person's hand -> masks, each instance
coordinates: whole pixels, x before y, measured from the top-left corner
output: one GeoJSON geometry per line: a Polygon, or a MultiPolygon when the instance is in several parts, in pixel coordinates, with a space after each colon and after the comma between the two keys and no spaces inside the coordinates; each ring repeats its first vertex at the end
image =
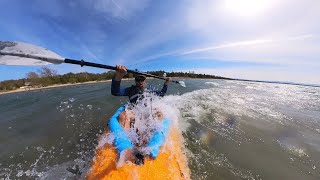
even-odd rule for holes
{"type": "Polygon", "coordinates": [[[127,71],[126,66],[118,65],[116,65],[117,71],[116,69],[115,76],[115,80],[120,81],[127,73],[127,71]]]}
{"type": "Polygon", "coordinates": [[[165,85],[167,85],[173,80],[170,78],[166,78],[165,83],[165,85]]]}

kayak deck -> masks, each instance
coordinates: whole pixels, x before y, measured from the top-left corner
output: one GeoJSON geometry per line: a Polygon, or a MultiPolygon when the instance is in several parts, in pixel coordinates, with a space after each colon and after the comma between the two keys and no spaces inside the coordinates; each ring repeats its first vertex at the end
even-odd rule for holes
{"type": "Polygon", "coordinates": [[[118,158],[117,150],[115,149],[113,145],[106,145],[96,151],[96,155],[93,161],[90,169],[87,175],[87,179],[91,180],[100,179],[153,179],[157,180],[170,179],[190,179],[190,172],[187,163],[186,157],[182,150],[182,136],[177,128],[172,127],[169,132],[166,142],[161,149],[159,154],[157,158],[153,159],[146,157],[144,161],[144,165],[136,165],[131,162],[127,162],[121,167],[117,168],[116,165],[118,158]]]}

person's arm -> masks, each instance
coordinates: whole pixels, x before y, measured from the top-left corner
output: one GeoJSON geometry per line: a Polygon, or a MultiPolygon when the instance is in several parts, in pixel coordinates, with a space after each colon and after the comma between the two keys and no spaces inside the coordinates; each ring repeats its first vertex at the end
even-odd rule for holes
{"type": "Polygon", "coordinates": [[[163,86],[161,90],[162,91],[158,91],[154,92],[156,93],[156,95],[163,97],[167,92],[168,84],[172,81],[171,78],[167,78],[166,81],[163,86]]]}
{"type": "Polygon", "coordinates": [[[120,88],[121,80],[127,73],[126,67],[125,66],[117,65],[117,69],[114,76],[112,80],[111,87],[111,94],[115,96],[127,96],[127,88],[120,88]]]}
{"type": "Polygon", "coordinates": [[[115,96],[125,96],[129,95],[127,93],[127,89],[129,88],[120,88],[121,80],[119,81],[115,80],[115,78],[112,79],[111,88],[111,94],[115,96]]]}
{"type": "Polygon", "coordinates": [[[153,135],[150,139],[148,143],[148,147],[150,148],[150,153],[149,151],[150,156],[154,159],[158,156],[161,146],[165,143],[165,140],[170,128],[170,124],[171,124],[169,119],[166,118],[165,117],[161,126],[153,135]]]}

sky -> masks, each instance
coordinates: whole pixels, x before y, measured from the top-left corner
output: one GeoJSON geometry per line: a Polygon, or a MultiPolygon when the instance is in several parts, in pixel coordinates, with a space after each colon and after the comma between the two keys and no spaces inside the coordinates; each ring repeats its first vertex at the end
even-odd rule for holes
{"type": "MultiPolygon", "coordinates": [[[[173,1],[129,0],[97,0],[93,1],[83,0],[0,0],[0,40],[16,41],[29,43],[49,49],[65,58],[80,59],[110,65],[123,64],[129,69],[137,69],[141,71],[161,70],[170,71],[191,71],[234,78],[258,80],[280,81],[313,84],[320,84],[320,0],[177,0],[173,1]]],[[[36,71],[40,67],[20,66],[0,66],[0,80],[15,79],[23,78],[29,71],[36,71]]],[[[62,64],[48,66],[57,70],[59,74],[71,72],[86,72],[100,73],[106,70],[62,64]]]]}

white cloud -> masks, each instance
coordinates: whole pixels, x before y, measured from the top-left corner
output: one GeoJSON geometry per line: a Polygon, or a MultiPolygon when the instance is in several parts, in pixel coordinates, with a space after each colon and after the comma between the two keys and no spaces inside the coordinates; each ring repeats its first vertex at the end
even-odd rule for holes
{"type": "Polygon", "coordinates": [[[177,55],[181,53],[178,51],[169,51],[171,52],[166,52],[162,53],[154,54],[153,55],[144,57],[135,61],[135,63],[142,63],[147,62],[151,60],[157,59],[162,57],[173,56],[179,56],[177,55]]]}
{"type": "Polygon", "coordinates": [[[229,48],[235,47],[250,46],[254,45],[263,44],[274,42],[273,40],[263,39],[259,40],[255,40],[243,41],[229,43],[223,44],[207,47],[196,49],[194,49],[182,52],[180,55],[185,55],[197,53],[206,52],[218,49],[229,48]]]}
{"type": "Polygon", "coordinates": [[[320,56],[320,36],[312,34],[303,34],[305,35],[300,35],[275,39],[269,38],[225,43],[216,45],[192,49],[186,50],[176,50],[152,55],[142,58],[137,62],[149,61],[151,60],[169,56],[184,56],[188,59],[208,59],[224,61],[232,61],[266,63],[284,65],[292,64],[311,65],[316,65],[320,67],[320,61],[316,58],[320,56]]]}
{"type": "Polygon", "coordinates": [[[206,0],[202,1],[194,1],[187,12],[187,21],[191,29],[205,39],[204,45],[198,44],[181,53],[189,58],[200,59],[207,59],[231,61],[241,61],[261,63],[286,64],[290,64],[313,65],[320,66],[320,62],[317,57],[320,57],[320,40],[319,36],[320,22],[320,13],[319,9],[320,5],[320,1],[308,0],[302,2],[297,0],[287,1],[262,1],[268,4],[269,8],[263,9],[265,7],[254,7],[252,3],[244,5],[251,0],[236,1],[243,4],[240,6],[235,6],[236,3],[231,0],[224,1],[216,0],[206,0]],[[260,14],[252,17],[242,16],[238,13],[250,13],[260,14]],[[229,1],[234,3],[228,3],[229,1]]]}
{"type": "MultiPolygon", "coordinates": [[[[162,16],[155,15],[155,19],[151,18],[151,20],[145,22],[135,34],[127,41],[122,46],[117,48],[122,50],[121,56],[116,59],[125,59],[131,63],[133,57],[136,62],[138,62],[155,59],[172,54],[173,54],[177,51],[171,48],[169,51],[162,50],[162,52],[159,47],[156,54],[152,54],[152,52],[148,52],[149,48],[153,48],[165,43],[169,42],[177,36],[185,32],[182,27],[184,27],[184,22],[183,22],[171,17],[175,17],[175,14],[168,13],[162,16]]],[[[161,49],[166,49],[166,47],[162,47],[161,49]]],[[[167,44],[170,45],[170,43],[167,44]]]]}
{"type": "MultiPolygon", "coordinates": [[[[115,60],[124,64],[142,62],[155,60],[167,56],[177,56],[181,59],[193,60],[197,63],[202,63],[197,59],[208,59],[224,61],[246,62],[252,62],[258,64],[272,64],[280,68],[241,68],[215,69],[219,72],[236,77],[244,77],[249,79],[262,78],[274,78],[293,79],[311,81],[315,77],[320,77],[320,72],[306,68],[311,67],[320,69],[320,10],[320,1],[314,0],[283,0],[279,1],[271,0],[262,0],[258,3],[254,0],[207,0],[185,1],[179,4],[171,2],[164,2],[164,7],[157,7],[148,0],[101,0],[91,1],[85,0],[65,2],[54,0],[46,1],[36,0],[30,13],[39,17],[50,16],[48,23],[51,23],[53,32],[48,32],[52,38],[55,31],[57,33],[53,39],[60,41],[62,45],[58,47],[71,54],[91,58],[98,62],[98,58],[105,57],[102,62],[106,63],[115,60]],[[66,48],[67,41],[72,41],[71,45],[66,48]],[[296,67],[294,68],[282,68],[285,66],[296,67]],[[298,71],[298,66],[305,67],[298,71]],[[180,40],[187,37],[188,41],[180,40]]],[[[3,29],[14,34],[21,39],[38,44],[45,44],[51,42],[42,42],[45,37],[38,34],[34,34],[27,29],[12,23],[8,23],[3,29]]],[[[17,13],[27,14],[27,10],[21,8],[17,13]]],[[[48,24],[44,23],[44,29],[48,24]]]]}
{"type": "Polygon", "coordinates": [[[257,66],[253,67],[240,67],[226,68],[204,69],[190,69],[198,73],[212,74],[225,77],[234,78],[254,80],[274,81],[293,82],[301,83],[316,84],[320,85],[320,77],[317,68],[311,67],[299,67],[295,66],[281,67],[266,67],[257,66]]]}
{"type": "Polygon", "coordinates": [[[70,10],[67,13],[74,12],[77,14],[85,9],[84,13],[91,14],[99,13],[104,14],[109,18],[111,17],[116,18],[125,19],[127,20],[132,16],[145,8],[146,8],[149,3],[149,0],[97,0],[89,1],[91,0],[69,1],[71,2],[65,1],[53,0],[49,1],[37,0],[34,3],[33,10],[36,12],[40,12],[44,14],[48,15],[52,17],[62,17],[66,16],[66,11],[66,10],[70,10]]]}
{"type": "Polygon", "coordinates": [[[262,63],[285,64],[315,65],[320,66],[320,61],[317,59],[320,55],[320,39],[319,35],[307,34],[295,36],[273,39],[271,38],[255,40],[234,42],[230,43],[220,44],[213,46],[198,48],[193,49],[182,52],[181,55],[187,55],[191,56],[195,59],[211,59],[215,60],[236,61],[241,61],[262,63]]]}
{"type": "Polygon", "coordinates": [[[149,0],[97,0],[93,1],[87,1],[87,3],[91,3],[92,7],[98,12],[109,14],[114,17],[116,18],[120,18],[128,20],[131,16],[147,7],[149,0]]]}
{"type": "Polygon", "coordinates": [[[289,41],[305,40],[314,38],[318,38],[315,35],[311,34],[304,34],[306,35],[301,35],[290,37],[279,39],[263,39],[251,40],[234,42],[221,44],[218,45],[201,48],[189,50],[183,52],[182,51],[180,55],[185,55],[197,53],[212,51],[214,50],[228,48],[232,48],[248,46],[255,46],[260,44],[279,43],[289,41]]]}
{"type": "MultiPolygon", "coordinates": [[[[255,2],[252,6],[252,0],[242,0],[242,7],[231,6],[237,14],[246,11],[253,13],[252,17],[242,16],[230,12],[230,4],[226,6],[226,1],[218,0],[203,0],[201,1],[189,1],[186,5],[181,7],[185,13],[184,16],[175,16],[171,18],[167,24],[172,23],[180,22],[180,27],[175,27],[175,31],[182,32],[192,32],[193,36],[197,37],[197,43],[182,45],[173,49],[155,54],[149,54],[139,59],[146,60],[150,60],[168,56],[182,55],[188,59],[209,59],[225,61],[235,61],[246,62],[267,63],[284,65],[288,64],[313,65],[319,66],[320,48],[320,20],[320,12],[317,7],[320,7],[320,1],[308,0],[302,2],[298,0],[268,1],[263,1],[262,5],[255,2]],[[225,7],[229,7],[228,12],[225,7]],[[241,7],[244,9],[236,9],[241,7]],[[248,3],[245,7],[246,2],[248,3]]],[[[143,35],[137,46],[133,46],[132,53],[147,47],[169,39],[174,37],[174,33],[168,33],[166,38],[156,38],[161,36],[150,37],[143,35]]],[[[157,28],[167,30],[167,26],[158,23],[157,28]]],[[[228,0],[229,3],[234,0],[228,0]]],[[[158,31],[153,28],[152,31],[158,31]]]]}

